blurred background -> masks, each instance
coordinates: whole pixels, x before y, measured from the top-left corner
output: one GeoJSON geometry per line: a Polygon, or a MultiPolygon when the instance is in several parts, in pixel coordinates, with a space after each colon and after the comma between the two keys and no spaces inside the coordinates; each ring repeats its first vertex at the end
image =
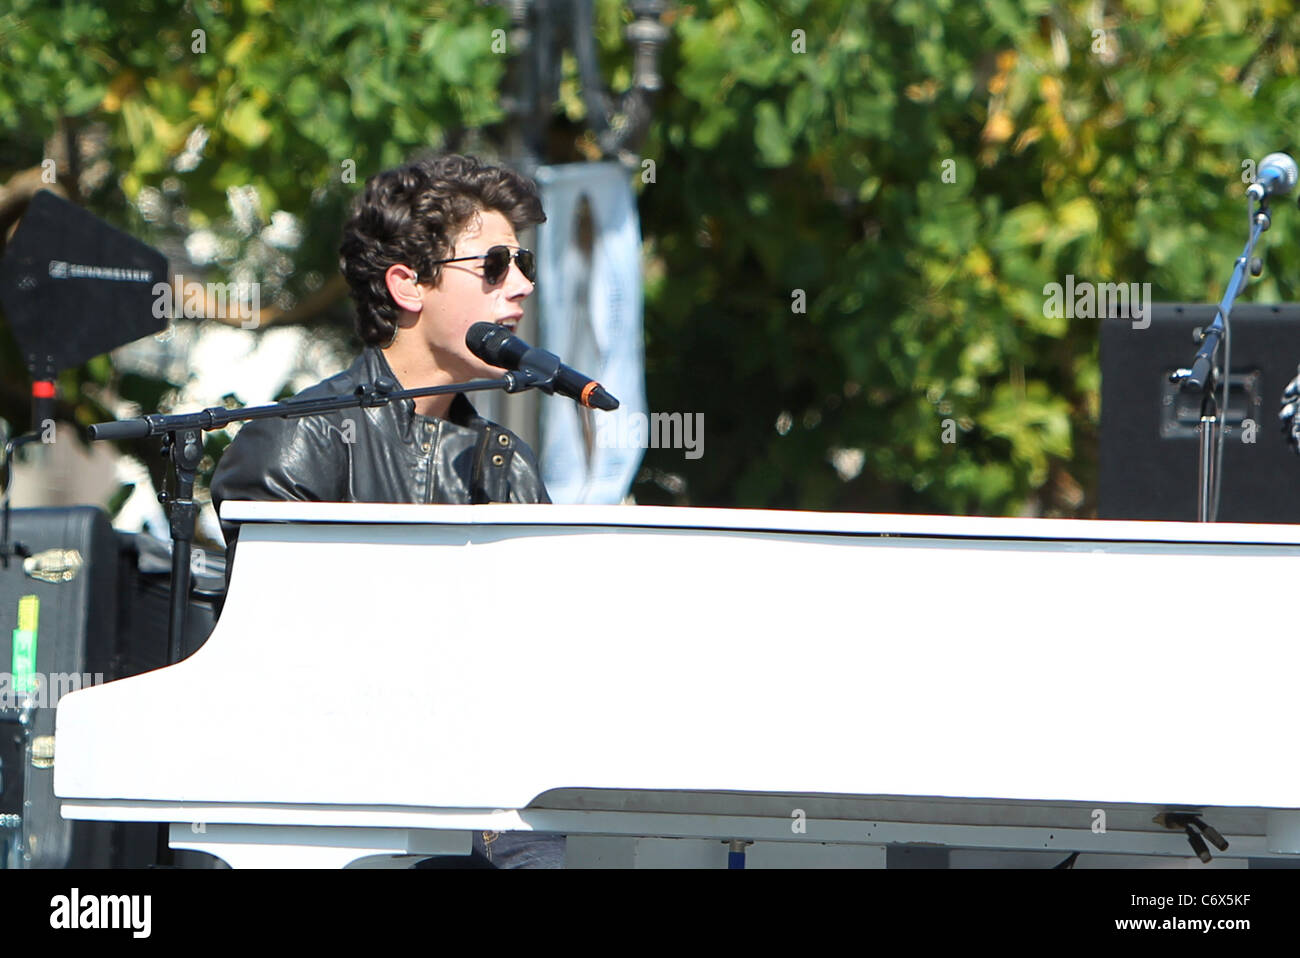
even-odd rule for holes
{"type": "MultiPolygon", "coordinates": [[[[1289,0],[1021,0],[922,0],[508,3],[300,0],[9,0],[0,14],[0,238],[11,240],[35,191],[47,188],[162,252],[184,281],[258,283],[261,311],[255,330],[219,310],[173,316],[163,331],[59,374],[58,442],[26,446],[14,486],[14,505],[102,503],[120,528],[168,534],[156,497],[163,468],[155,440],[89,447],[81,437],[86,424],[140,413],[266,402],[295,392],[344,367],[360,347],[336,254],[346,206],[370,175],[431,150],[472,153],[540,178],[575,163],[613,164],[632,199],[639,261],[632,346],[644,373],[644,409],[703,416],[702,456],[652,447],[632,459],[623,501],[711,506],[1031,516],[1095,516],[1100,383],[1097,317],[1058,317],[1043,305],[1051,282],[1150,283],[1156,301],[1217,302],[1246,235],[1245,185],[1261,155],[1289,148],[1300,114],[1299,21],[1289,0]]],[[[1297,217],[1279,209],[1265,252],[1263,277],[1242,298],[1257,303],[1295,299],[1297,217]]],[[[0,318],[0,417],[10,435],[31,429],[28,369],[0,318]]],[[[492,413],[544,450],[545,430],[534,405],[492,413]]],[[[234,430],[209,433],[199,495],[234,430]]],[[[221,544],[209,505],[200,529],[221,544]]]]}

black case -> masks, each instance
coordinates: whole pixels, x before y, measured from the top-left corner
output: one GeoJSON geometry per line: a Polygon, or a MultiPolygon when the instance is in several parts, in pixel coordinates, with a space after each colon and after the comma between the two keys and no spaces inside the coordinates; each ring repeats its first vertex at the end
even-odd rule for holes
{"type": "MultiPolygon", "coordinates": [[[[13,671],[13,632],[17,628],[19,598],[30,594],[39,597],[35,670],[47,684],[47,701],[60,691],[49,681],[52,674],[90,674],[92,682],[107,681],[112,672],[119,616],[116,585],[118,561],[118,541],[105,513],[93,507],[14,509],[11,514],[11,541],[22,545],[34,558],[53,550],[70,550],[79,566],[67,581],[43,582],[24,570],[24,558],[10,556],[7,569],[0,567],[0,664],[5,672],[13,671]]],[[[22,773],[22,846],[31,858],[22,862],[23,867],[54,867],[107,865],[112,858],[113,824],[62,820],[53,791],[53,764],[35,760],[32,748],[54,740],[56,707],[41,707],[30,711],[29,741],[25,749],[22,773]]],[[[11,734],[20,716],[16,708],[0,708],[0,717],[11,734]]],[[[18,770],[5,767],[7,780],[18,770]]]]}
{"type": "MultiPolygon", "coordinates": [[[[0,671],[12,672],[13,632],[17,627],[19,598],[34,594],[40,599],[35,670],[48,682],[51,674],[88,674],[95,684],[145,672],[166,665],[170,546],[149,536],[115,532],[103,510],[88,506],[51,508],[16,509],[11,512],[10,539],[35,557],[50,550],[74,550],[81,567],[66,581],[43,581],[24,570],[24,558],[11,556],[7,569],[0,566],[0,671]]],[[[73,821],[62,819],[53,789],[53,765],[41,759],[40,752],[55,732],[56,707],[30,709],[30,739],[21,725],[18,709],[0,708],[0,805],[21,804],[21,850],[13,849],[13,831],[0,829],[0,865],[34,868],[94,867],[145,867],[158,862],[158,824],[73,821]]],[[[204,642],[213,628],[224,592],[225,556],[204,553],[204,573],[195,575],[182,650],[187,657],[204,642]]],[[[177,852],[175,863],[210,868],[217,860],[205,855],[177,852]]],[[[47,685],[47,701],[57,690],[47,685]]]]}
{"type": "MultiPolygon", "coordinates": [[[[1183,393],[1167,379],[1174,369],[1190,366],[1199,346],[1192,333],[1212,323],[1218,307],[1204,304],[1154,304],[1149,328],[1134,329],[1131,320],[1107,318],[1100,326],[1101,380],[1098,518],[1196,521],[1199,399],[1183,393]]],[[[1231,315],[1231,373],[1219,521],[1300,523],[1300,462],[1280,431],[1278,418],[1282,392],[1300,365],[1300,304],[1259,305],[1238,304],[1231,315]]]]}

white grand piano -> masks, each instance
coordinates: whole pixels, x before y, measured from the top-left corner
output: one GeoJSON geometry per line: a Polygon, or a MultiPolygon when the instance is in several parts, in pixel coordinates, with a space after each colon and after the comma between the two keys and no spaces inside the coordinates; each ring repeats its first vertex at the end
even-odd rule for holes
{"type": "Polygon", "coordinates": [[[54,784],[66,818],[170,823],[171,847],[206,851],[236,866],[407,866],[417,857],[468,853],[474,830],[567,833],[569,867],[727,866],[729,848],[745,848],[748,867],[885,866],[891,850],[947,850],[949,866],[1054,864],[1079,851],[1078,865],[1235,867],[1263,858],[1300,862],[1300,771],[1295,760],[1300,654],[1295,622],[1300,526],[968,518],[643,507],[469,506],[228,502],[223,516],[244,522],[227,602],[207,645],[175,666],[72,693],[59,703],[54,784]],[[1203,866],[1183,833],[1155,822],[1165,812],[1195,812],[1231,843],[1203,866]]]}

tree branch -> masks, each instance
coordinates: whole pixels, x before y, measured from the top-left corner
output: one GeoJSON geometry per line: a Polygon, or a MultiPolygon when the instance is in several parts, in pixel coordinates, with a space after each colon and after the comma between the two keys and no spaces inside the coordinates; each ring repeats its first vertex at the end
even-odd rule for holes
{"type": "Polygon", "coordinates": [[[15,227],[35,193],[44,188],[66,199],[68,195],[66,190],[58,183],[47,183],[43,181],[43,166],[37,166],[14,174],[0,189],[0,252],[11,236],[12,232],[11,227],[15,227]]]}
{"type": "MultiPolygon", "coordinates": [[[[348,291],[347,283],[342,276],[334,276],[319,289],[302,300],[291,309],[283,310],[274,307],[259,309],[257,326],[247,328],[264,329],[272,325],[290,325],[307,323],[343,297],[348,291]]],[[[226,302],[224,312],[221,304],[208,286],[204,284],[203,315],[187,317],[214,321],[233,327],[243,327],[248,320],[240,315],[230,302],[226,302]]],[[[186,300],[185,289],[176,289],[176,301],[183,306],[186,300]]]]}

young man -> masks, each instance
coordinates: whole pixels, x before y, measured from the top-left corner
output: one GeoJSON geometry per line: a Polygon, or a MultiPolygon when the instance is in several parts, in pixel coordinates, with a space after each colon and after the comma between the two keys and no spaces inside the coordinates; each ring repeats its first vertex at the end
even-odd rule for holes
{"type": "MultiPolygon", "coordinates": [[[[357,386],[387,375],[405,389],[500,376],[501,372],[474,356],[465,345],[466,330],[481,320],[515,327],[536,279],[532,252],[521,249],[515,231],[546,220],[535,186],[517,173],[454,155],[414,163],[371,177],[345,228],[339,262],[357,306],[357,332],[366,348],[348,369],[300,393],[297,398],[353,393],[357,386]]],[[[213,505],[240,499],[428,503],[549,502],[533,451],[511,432],[479,416],[462,393],[292,419],[262,419],[245,423],[224,454],[211,483],[213,505]]],[[[562,867],[563,837],[478,833],[469,867],[562,867]]],[[[237,523],[222,522],[231,566],[238,535],[237,523]]]]}
{"type": "MultiPolygon", "coordinates": [[[[405,389],[501,375],[467,350],[464,333],[477,321],[515,325],[534,286],[533,255],[519,247],[516,230],[545,220],[534,185],[517,174],[461,156],[446,156],[381,173],[370,179],[344,231],[339,263],[357,306],[357,331],[366,348],[348,369],[300,393],[296,398],[352,393],[357,386],[387,375],[405,389]]],[[[478,416],[463,393],[292,419],[263,419],[245,423],[222,457],[211,486],[215,506],[228,499],[442,503],[549,502],[532,449],[507,430],[478,416]]],[[[238,535],[237,524],[222,523],[231,557],[238,535]]]]}

